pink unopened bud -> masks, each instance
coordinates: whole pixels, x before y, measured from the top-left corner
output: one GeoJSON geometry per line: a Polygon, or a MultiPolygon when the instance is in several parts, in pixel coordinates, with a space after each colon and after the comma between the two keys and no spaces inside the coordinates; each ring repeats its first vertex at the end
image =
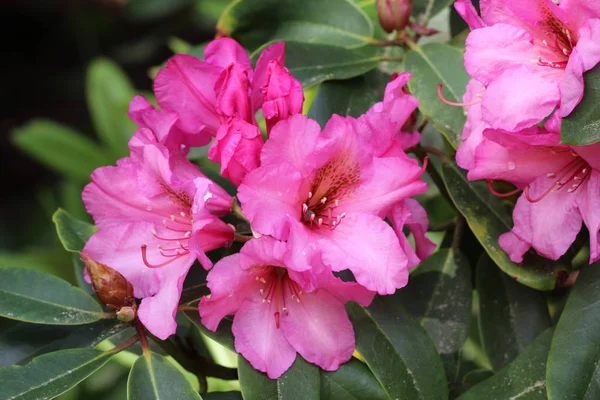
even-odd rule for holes
{"type": "Polygon", "coordinates": [[[408,23],[412,10],[412,0],[377,0],[376,3],[377,13],[380,24],[385,31],[389,33],[395,30],[400,31],[404,29],[408,23]]]}

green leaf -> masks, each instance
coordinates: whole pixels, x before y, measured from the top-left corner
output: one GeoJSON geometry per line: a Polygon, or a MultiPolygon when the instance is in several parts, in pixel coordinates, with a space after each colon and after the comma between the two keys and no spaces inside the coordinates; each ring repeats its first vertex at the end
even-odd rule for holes
{"type": "Polygon", "coordinates": [[[551,290],[555,287],[558,271],[566,269],[558,263],[534,255],[530,253],[526,254],[524,262],[519,264],[513,263],[497,242],[500,235],[512,229],[512,221],[510,215],[505,211],[502,200],[491,194],[485,183],[481,182],[468,182],[466,175],[453,163],[443,165],[441,170],[443,179],[449,194],[457,208],[465,218],[472,231],[487,253],[504,272],[524,285],[540,290],[551,290]]]}
{"type": "MultiPolygon", "coordinates": [[[[546,361],[552,337],[552,329],[548,329],[532,342],[515,360],[493,376],[478,384],[461,396],[458,400],[504,400],[511,399],[546,400],[546,381],[545,377],[546,367],[546,361]]],[[[568,397],[560,397],[564,399],[568,397]]]]}
{"type": "Polygon", "coordinates": [[[233,335],[231,331],[232,321],[226,318],[221,321],[216,333],[209,330],[201,323],[198,311],[184,311],[184,315],[193,323],[200,332],[225,347],[233,351],[234,351],[234,340],[233,335]]]}
{"type": "Polygon", "coordinates": [[[280,399],[293,400],[297,399],[301,400],[320,399],[320,376],[318,367],[305,361],[300,355],[296,355],[296,360],[288,370],[276,380],[270,379],[265,374],[254,369],[252,366],[243,356],[238,355],[238,370],[241,390],[244,400],[276,400],[280,399]]]}
{"type": "Polygon", "coordinates": [[[567,117],[562,119],[561,126],[561,143],[578,146],[589,145],[600,141],[600,65],[598,65],[591,70],[584,73],[585,94],[582,100],[577,106],[567,117]]]}
{"type": "Polygon", "coordinates": [[[483,346],[494,371],[498,371],[508,364],[532,341],[542,332],[552,325],[544,294],[520,284],[502,272],[487,255],[483,253],[477,265],[476,276],[476,286],[479,296],[480,305],[479,326],[483,346]]]}
{"type": "Polygon", "coordinates": [[[95,300],[80,289],[73,286],[59,278],[32,269],[11,267],[0,268],[0,316],[21,321],[34,323],[56,325],[76,325],[90,323],[101,319],[103,315],[101,307],[95,300]]]}
{"type": "Polygon", "coordinates": [[[355,303],[348,303],[347,308],[355,329],[356,341],[356,348],[382,386],[389,398],[434,400],[448,398],[448,391],[443,364],[436,351],[435,346],[422,327],[408,313],[401,305],[396,296],[375,297],[372,304],[367,309],[355,303]]]}
{"type": "Polygon", "coordinates": [[[447,249],[442,249],[429,257],[410,274],[410,284],[398,292],[396,296],[410,313],[420,322],[434,342],[439,354],[450,354],[458,352],[462,347],[468,335],[468,329],[471,312],[472,289],[471,278],[471,269],[467,259],[459,250],[447,249]]]}
{"type": "Polygon", "coordinates": [[[600,262],[587,266],[582,269],[570,294],[555,331],[548,360],[547,381],[548,398],[552,400],[557,399],[595,399],[600,398],[600,372],[598,368],[600,360],[600,288],[600,262]]]}
{"type": "Polygon", "coordinates": [[[453,3],[454,0],[413,0],[413,6],[412,15],[416,17],[419,23],[427,23],[430,18],[434,16],[453,3]]]}
{"type": "Polygon", "coordinates": [[[364,75],[348,80],[341,81],[335,80],[325,82],[320,85],[309,112],[308,116],[316,120],[323,128],[334,113],[343,116],[348,116],[357,117],[366,112],[374,103],[382,101],[386,84],[390,81],[391,76],[375,70],[364,75]]]}
{"type": "Polygon", "coordinates": [[[58,236],[66,251],[79,253],[81,251],[93,233],[97,231],[95,226],[87,222],[76,219],[63,209],[58,209],[54,214],[52,219],[56,227],[58,236]]]}
{"type": "Polygon", "coordinates": [[[74,179],[87,181],[95,168],[110,163],[110,159],[105,156],[100,146],[80,133],[64,125],[46,119],[36,119],[13,131],[12,140],[16,146],[41,163],[57,172],[74,179]]]}
{"type": "Polygon", "coordinates": [[[132,98],[136,93],[126,74],[112,61],[100,58],[93,61],[88,68],[86,86],[87,103],[96,132],[102,140],[110,149],[115,159],[127,156],[129,153],[127,145],[129,139],[136,129],[135,124],[127,117],[128,105],[132,98]]]}
{"type": "Polygon", "coordinates": [[[463,54],[457,49],[441,43],[430,43],[421,47],[416,46],[405,56],[405,70],[414,76],[408,81],[408,86],[414,96],[419,99],[419,110],[430,119],[434,127],[441,132],[452,146],[456,149],[460,143],[460,138],[466,118],[462,107],[454,107],[444,104],[439,98],[437,92],[437,84],[443,84],[443,96],[450,101],[457,102],[462,102],[462,97],[469,79],[463,64],[463,54]]]}
{"type": "Polygon", "coordinates": [[[177,12],[188,6],[192,3],[192,0],[128,0],[125,4],[125,12],[134,19],[142,21],[146,21],[158,19],[177,12]]]}
{"type": "Polygon", "coordinates": [[[471,268],[467,259],[459,250],[447,249],[442,249],[429,257],[410,274],[410,284],[398,292],[396,296],[410,313],[414,317],[420,322],[434,342],[438,352],[442,357],[446,371],[446,375],[449,380],[454,379],[458,367],[459,353],[467,339],[471,313],[472,289],[471,268]]]}
{"type": "Polygon", "coordinates": [[[328,44],[345,47],[357,47],[367,44],[372,40],[373,32],[372,23],[360,8],[350,0],[305,0],[301,1],[289,0],[235,0],[222,14],[217,24],[217,30],[221,35],[234,37],[246,48],[255,49],[269,41],[286,40],[292,40],[318,44],[328,44]]]}
{"type": "MultiPolygon", "coordinates": [[[[116,320],[103,320],[83,326],[56,326],[31,324],[0,318],[0,367],[16,364],[22,364],[27,362],[32,358],[42,354],[63,349],[93,347],[102,341],[130,327],[128,324],[121,323],[116,320]]],[[[131,334],[135,333],[132,328],[131,334]]]]}
{"type": "Polygon", "coordinates": [[[7,400],[12,399],[29,400],[50,399],[54,398],[70,389],[107,363],[114,354],[113,352],[102,352],[91,349],[71,349],[45,354],[34,359],[28,364],[24,366],[13,366],[0,368],[0,382],[2,382],[2,398],[7,400]]]}
{"type": "Polygon", "coordinates": [[[385,392],[377,380],[366,365],[354,357],[349,362],[342,364],[337,371],[325,371],[321,370],[321,399],[364,400],[384,400],[388,398],[385,392]]]}
{"type": "MultiPolygon", "coordinates": [[[[286,59],[285,64],[291,73],[302,85],[304,89],[311,87],[327,80],[338,80],[356,77],[376,68],[381,60],[381,56],[376,53],[376,48],[369,46],[357,49],[347,49],[323,44],[294,42],[286,42],[286,59]]],[[[253,53],[251,57],[255,60],[266,45],[253,53]]]]}
{"type": "Polygon", "coordinates": [[[202,396],[203,400],[244,400],[240,391],[228,391],[226,392],[215,392],[203,393],[202,396]]]}
{"type": "Polygon", "coordinates": [[[141,400],[162,399],[167,400],[176,399],[180,400],[193,399],[201,399],[201,397],[184,375],[172,364],[163,356],[151,352],[147,352],[138,358],[134,364],[130,372],[127,385],[127,398],[131,400],[141,400]]]}

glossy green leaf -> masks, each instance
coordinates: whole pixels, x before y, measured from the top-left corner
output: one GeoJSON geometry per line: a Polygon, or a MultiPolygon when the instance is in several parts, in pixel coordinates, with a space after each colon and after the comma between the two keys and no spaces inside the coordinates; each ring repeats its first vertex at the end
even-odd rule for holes
{"type": "Polygon", "coordinates": [[[12,141],[16,146],[41,163],[57,172],[65,175],[74,179],[87,181],[95,168],[105,165],[111,161],[103,152],[100,146],[82,134],[64,125],[46,119],[36,119],[13,131],[12,141]]]}
{"type": "Polygon", "coordinates": [[[127,398],[130,400],[156,400],[160,399],[169,400],[175,399],[180,400],[197,399],[201,399],[201,397],[184,375],[172,364],[164,357],[152,352],[148,352],[139,357],[133,366],[130,372],[127,385],[127,398]]]}
{"type": "Polygon", "coordinates": [[[244,400],[276,400],[280,399],[293,400],[303,400],[320,399],[320,376],[318,367],[305,361],[300,355],[297,355],[296,360],[288,370],[277,379],[269,379],[267,375],[254,369],[248,361],[240,355],[238,358],[238,370],[241,390],[244,400]]]}
{"type": "Polygon", "coordinates": [[[83,248],[88,240],[97,230],[95,226],[87,222],[76,219],[64,210],[59,208],[53,215],[52,219],[56,227],[57,233],[60,240],[66,250],[72,252],[80,252],[83,248]]]}
{"type": "Polygon", "coordinates": [[[468,335],[468,329],[471,312],[472,289],[471,278],[471,269],[467,259],[459,250],[447,249],[442,249],[429,257],[410,274],[410,284],[398,292],[396,296],[410,313],[420,322],[434,342],[439,354],[450,354],[458,352],[462,347],[468,335]]]}
{"type": "Polygon", "coordinates": [[[413,0],[413,8],[412,15],[416,17],[417,21],[420,23],[426,23],[429,19],[437,14],[447,7],[451,5],[455,0],[413,0]]]}
{"type": "Polygon", "coordinates": [[[222,14],[217,24],[217,32],[222,35],[232,37],[239,41],[245,48],[255,49],[269,41],[284,40],[290,40],[334,45],[345,47],[358,47],[370,42],[373,34],[373,27],[371,21],[352,0],[329,0],[325,2],[318,0],[235,0],[222,14]]]}
{"type": "MultiPolygon", "coordinates": [[[[294,42],[286,42],[286,58],[285,65],[293,76],[299,81],[305,89],[328,80],[342,80],[356,77],[376,68],[381,60],[381,56],[376,53],[377,49],[371,46],[355,49],[349,49],[323,44],[294,42]]],[[[252,58],[256,59],[266,45],[252,54],[252,58]]]]}
{"type": "Polygon", "coordinates": [[[107,363],[114,354],[113,352],[102,352],[92,349],[73,349],[58,351],[42,355],[34,359],[29,363],[23,366],[13,366],[0,368],[1,395],[3,399],[35,400],[46,399],[52,399],[70,389],[107,363]]]}
{"type": "Polygon", "coordinates": [[[244,400],[240,391],[228,391],[226,392],[215,392],[203,393],[202,396],[203,400],[244,400]]]}
{"type": "Polygon", "coordinates": [[[547,376],[547,387],[549,399],[554,400],[565,399],[590,400],[600,398],[600,346],[600,263],[598,262],[582,269],[570,294],[555,331],[548,361],[547,376]]]}
{"type": "Polygon", "coordinates": [[[348,80],[333,80],[322,83],[319,87],[308,114],[309,117],[315,119],[323,128],[334,113],[343,116],[348,116],[357,117],[364,113],[374,104],[383,100],[384,91],[386,85],[391,79],[390,75],[381,72],[376,70],[373,70],[364,75],[348,80]]]}
{"type": "Polygon", "coordinates": [[[134,133],[136,126],[126,115],[129,103],[136,92],[128,78],[118,65],[107,59],[100,58],[93,61],[90,65],[87,72],[86,93],[88,106],[96,132],[102,140],[110,149],[115,158],[126,157],[129,153],[127,145],[129,139],[134,133]]]}
{"type": "Polygon", "coordinates": [[[158,19],[177,12],[192,4],[192,0],[130,0],[125,3],[125,12],[133,19],[145,21],[158,19]]]}
{"type": "Polygon", "coordinates": [[[396,296],[377,297],[367,309],[355,303],[348,303],[347,308],[355,329],[356,341],[356,348],[382,386],[389,398],[434,400],[448,398],[448,391],[443,364],[432,341],[416,320],[412,318],[402,306],[396,296]]]}
{"type": "Polygon", "coordinates": [[[388,398],[385,392],[377,380],[366,365],[354,357],[349,362],[342,364],[337,371],[325,371],[321,370],[321,399],[366,400],[384,400],[388,398]]]}
{"type": "Polygon", "coordinates": [[[458,398],[461,400],[518,400],[546,400],[546,362],[552,337],[552,329],[548,329],[538,337],[511,363],[491,377],[478,384],[458,398]]]}
{"type": "Polygon", "coordinates": [[[480,307],[479,320],[479,327],[483,346],[494,371],[498,371],[508,364],[532,341],[542,332],[552,325],[544,294],[520,284],[502,272],[487,255],[483,254],[477,265],[476,276],[476,286],[479,296],[480,307]]]}
{"type": "Polygon", "coordinates": [[[216,333],[209,330],[202,324],[200,320],[199,313],[195,311],[185,311],[184,314],[196,327],[200,332],[225,347],[233,351],[234,351],[234,339],[231,330],[232,323],[231,319],[226,318],[221,321],[216,333]]]}
{"type": "Polygon", "coordinates": [[[561,126],[561,142],[566,144],[579,146],[592,144],[600,141],[600,65],[598,65],[584,74],[584,81],[585,91],[583,99],[571,113],[567,117],[562,119],[561,126]]]}
{"type": "Polygon", "coordinates": [[[443,94],[446,99],[453,102],[461,102],[469,77],[465,70],[463,62],[463,54],[457,49],[441,43],[431,43],[420,47],[416,46],[405,56],[405,70],[414,76],[408,81],[408,86],[414,96],[420,100],[419,109],[444,136],[453,147],[457,148],[460,143],[460,138],[466,118],[462,107],[455,107],[444,104],[438,96],[437,89],[438,83],[443,85],[443,94]]]}
{"type": "Polygon", "coordinates": [[[467,222],[472,231],[488,254],[500,268],[507,274],[523,284],[539,290],[551,290],[555,287],[558,271],[566,269],[558,263],[538,257],[530,253],[526,254],[524,262],[519,264],[513,263],[497,242],[500,235],[512,229],[512,220],[510,215],[503,206],[502,200],[492,195],[484,182],[469,182],[464,172],[454,164],[443,164],[441,171],[445,185],[452,200],[467,222]]]}
{"type": "Polygon", "coordinates": [[[58,326],[33,324],[0,318],[0,367],[28,362],[32,358],[42,354],[63,349],[93,347],[102,341],[128,328],[134,333],[129,324],[122,323],[116,320],[103,320],[82,326],[58,326]]]}
{"type": "Polygon", "coordinates": [[[103,315],[101,307],[95,300],[80,289],[73,286],[59,278],[32,269],[11,267],[0,268],[0,316],[21,321],[34,323],[56,325],[76,325],[90,323],[101,319],[103,315]]]}

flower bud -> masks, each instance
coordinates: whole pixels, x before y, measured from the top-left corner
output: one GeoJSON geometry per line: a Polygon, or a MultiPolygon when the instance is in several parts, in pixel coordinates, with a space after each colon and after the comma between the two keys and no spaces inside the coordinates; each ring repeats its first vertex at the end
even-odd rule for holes
{"type": "Polygon", "coordinates": [[[115,310],[121,310],[126,307],[133,308],[133,315],[135,318],[135,303],[133,295],[133,287],[120,273],[109,267],[103,264],[96,262],[86,255],[82,255],[82,261],[84,262],[91,279],[92,285],[100,301],[108,307],[115,310]]]}
{"type": "Polygon", "coordinates": [[[117,319],[123,322],[129,322],[133,321],[136,317],[137,312],[136,311],[136,307],[134,306],[127,306],[123,307],[116,313],[117,319]]]}
{"type": "Polygon", "coordinates": [[[387,33],[390,33],[395,30],[400,31],[404,29],[408,23],[412,10],[412,0],[377,0],[376,5],[377,13],[380,24],[387,33]]]}

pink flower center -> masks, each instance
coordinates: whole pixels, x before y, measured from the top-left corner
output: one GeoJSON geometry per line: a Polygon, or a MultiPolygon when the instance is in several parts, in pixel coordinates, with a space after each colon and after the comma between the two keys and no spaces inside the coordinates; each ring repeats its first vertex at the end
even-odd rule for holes
{"type": "Polygon", "coordinates": [[[544,15],[544,19],[540,23],[538,27],[545,37],[540,41],[536,40],[541,46],[541,50],[545,55],[539,54],[534,62],[541,66],[545,66],[558,69],[564,69],[568,62],[569,56],[576,44],[576,39],[571,33],[568,27],[553,14],[544,3],[540,1],[539,5],[542,9],[544,15]]]}
{"type": "Polygon", "coordinates": [[[556,172],[547,173],[545,176],[553,181],[549,186],[541,195],[536,198],[531,198],[529,191],[530,189],[528,184],[524,190],[524,194],[528,201],[535,203],[540,201],[550,193],[566,189],[568,193],[574,193],[589,177],[591,173],[591,168],[587,162],[573,151],[574,160],[569,163],[556,172]]]}
{"type": "Polygon", "coordinates": [[[360,179],[360,169],[358,163],[351,161],[349,157],[344,158],[338,157],[331,160],[323,167],[319,169],[316,173],[306,200],[302,206],[302,214],[301,221],[306,225],[312,228],[318,229],[323,228],[333,229],[341,223],[346,214],[344,211],[340,213],[336,211],[344,197],[353,192],[360,179]]]}
{"type": "Polygon", "coordinates": [[[153,236],[163,243],[157,245],[160,253],[163,258],[157,265],[149,262],[147,255],[147,245],[141,245],[142,259],[145,265],[150,268],[159,268],[167,265],[190,253],[189,244],[189,239],[192,234],[193,220],[190,214],[190,211],[194,200],[185,191],[177,191],[168,186],[165,182],[159,182],[164,191],[171,199],[174,207],[184,211],[180,211],[178,215],[171,214],[168,219],[162,219],[162,223],[165,229],[160,236],[154,228],[152,231],[153,236]]]}
{"type": "Polygon", "coordinates": [[[145,265],[150,268],[159,268],[167,265],[180,258],[189,254],[190,250],[188,245],[192,232],[193,219],[183,211],[177,216],[171,214],[169,220],[163,218],[162,222],[165,229],[162,235],[159,235],[157,231],[153,228],[152,233],[154,237],[163,243],[157,245],[161,255],[165,260],[157,264],[150,263],[147,258],[147,245],[141,246],[142,254],[142,258],[145,265]]]}
{"type": "Polygon", "coordinates": [[[282,313],[287,314],[288,310],[286,306],[286,296],[299,303],[303,292],[297,283],[290,278],[286,269],[272,266],[258,268],[255,279],[263,285],[259,290],[260,295],[262,298],[262,302],[274,305],[275,309],[274,315],[276,326],[279,330],[280,324],[280,318],[282,313]]]}

